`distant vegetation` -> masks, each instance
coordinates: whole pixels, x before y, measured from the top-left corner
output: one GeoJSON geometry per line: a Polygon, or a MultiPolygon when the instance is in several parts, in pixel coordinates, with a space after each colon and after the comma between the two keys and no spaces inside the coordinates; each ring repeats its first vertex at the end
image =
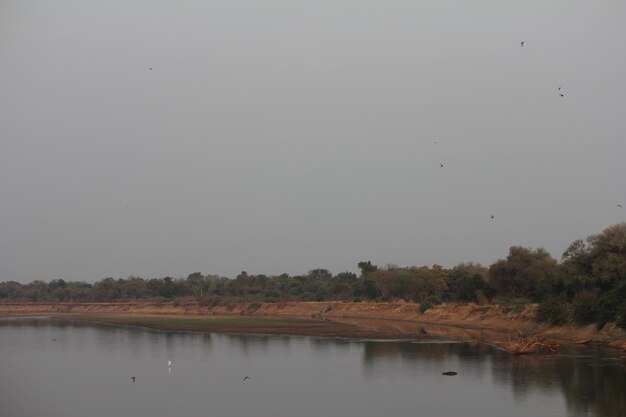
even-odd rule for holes
{"type": "Polygon", "coordinates": [[[334,275],[325,269],[314,269],[303,275],[291,276],[287,274],[272,276],[242,272],[234,279],[194,272],[185,278],[144,278],[133,276],[123,279],[105,278],[93,284],[56,279],[49,282],[36,281],[26,284],[9,281],[0,283],[0,301],[59,302],[102,302],[153,299],[169,300],[192,297],[211,303],[218,303],[222,300],[235,300],[281,302],[292,300],[315,301],[337,300],[348,301],[382,301],[403,300],[421,303],[421,312],[441,302],[460,302],[521,304],[531,302],[539,302],[538,319],[555,323],[573,322],[581,324],[595,323],[600,327],[610,321],[626,329],[626,222],[608,228],[601,233],[572,243],[564,253],[560,263],[542,248],[534,249],[516,246],[510,248],[508,256],[487,267],[472,263],[462,263],[450,269],[437,265],[402,267],[390,265],[381,268],[367,260],[358,264],[360,275],[345,271],[334,275]]]}

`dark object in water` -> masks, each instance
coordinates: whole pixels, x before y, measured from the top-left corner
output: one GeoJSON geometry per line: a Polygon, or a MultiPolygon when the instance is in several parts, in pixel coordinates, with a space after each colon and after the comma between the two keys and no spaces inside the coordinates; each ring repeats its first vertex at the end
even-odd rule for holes
{"type": "Polygon", "coordinates": [[[443,372],[442,375],[451,376],[457,375],[458,373],[459,372],[451,371],[445,371],[447,372],[443,372]]]}

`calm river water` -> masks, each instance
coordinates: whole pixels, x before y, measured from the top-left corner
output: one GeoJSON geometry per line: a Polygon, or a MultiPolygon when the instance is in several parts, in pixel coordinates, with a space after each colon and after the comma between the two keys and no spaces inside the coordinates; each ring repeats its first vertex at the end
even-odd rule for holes
{"type": "Polygon", "coordinates": [[[7,417],[214,416],[218,417],[361,416],[487,417],[492,416],[600,416],[613,417],[626,415],[626,371],[617,352],[590,347],[576,348],[557,356],[535,356],[515,357],[488,346],[470,343],[438,342],[388,342],[343,340],[302,337],[175,333],[47,319],[5,319],[0,319],[0,416],[7,417]],[[457,376],[443,376],[443,371],[457,371],[457,376]]]}

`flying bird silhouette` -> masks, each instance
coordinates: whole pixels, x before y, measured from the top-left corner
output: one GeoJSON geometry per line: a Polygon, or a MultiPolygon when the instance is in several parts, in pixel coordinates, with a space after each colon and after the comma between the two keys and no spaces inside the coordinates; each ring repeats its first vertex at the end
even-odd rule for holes
{"type": "Polygon", "coordinates": [[[526,41],[521,41],[521,47],[523,47],[525,42],[526,41]]]}
{"type": "Polygon", "coordinates": [[[491,219],[495,219],[493,218],[496,216],[492,215],[490,217],[491,219]]]}
{"type": "Polygon", "coordinates": [[[242,381],[242,382],[248,380],[246,379],[250,379],[250,377],[249,376],[245,376],[242,381]]]}
{"type": "Polygon", "coordinates": [[[617,208],[618,206],[621,210],[623,207],[621,204],[617,204],[617,208]]]}
{"type": "Polygon", "coordinates": [[[136,379],[133,375],[131,378],[133,383],[134,381],[135,383],[135,379],[136,379]]]}
{"type": "Polygon", "coordinates": [[[440,162],[440,167],[444,167],[445,166],[441,163],[440,162]]]}

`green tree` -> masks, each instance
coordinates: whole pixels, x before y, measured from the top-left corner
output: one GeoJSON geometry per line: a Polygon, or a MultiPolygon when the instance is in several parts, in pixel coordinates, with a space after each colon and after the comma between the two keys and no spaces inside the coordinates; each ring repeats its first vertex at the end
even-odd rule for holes
{"type": "Polygon", "coordinates": [[[203,296],[204,285],[203,287],[204,279],[203,274],[199,272],[195,272],[188,275],[187,280],[195,296],[203,296]]]}
{"type": "Polygon", "coordinates": [[[96,301],[112,301],[117,300],[120,296],[120,290],[117,283],[115,279],[109,277],[95,283],[92,288],[92,292],[93,296],[96,301]]]}
{"type": "Polygon", "coordinates": [[[375,272],[378,268],[377,266],[372,264],[370,260],[366,261],[363,261],[358,263],[358,267],[361,271],[361,277],[363,277],[369,274],[370,273],[375,272]]]}
{"type": "Polygon", "coordinates": [[[148,280],[147,285],[149,292],[150,290],[151,297],[156,297],[160,295],[161,287],[163,287],[164,283],[165,282],[161,279],[156,278],[152,278],[148,280]]]}
{"type": "Polygon", "coordinates": [[[58,279],[56,280],[52,280],[48,285],[48,291],[50,295],[51,300],[63,302],[69,300],[69,292],[67,288],[67,282],[62,279],[58,279]]]}
{"type": "Polygon", "coordinates": [[[357,275],[351,272],[341,272],[334,277],[334,281],[339,282],[347,283],[349,284],[354,282],[358,279],[357,275]]]}
{"type": "Polygon", "coordinates": [[[160,286],[158,295],[165,298],[172,298],[174,294],[174,287],[173,278],[172,278],[168,276],[168,277],[163,278],[163,283],[161,287],[160,286]]]}
{"type": "Polygon", "coordinates": [[[547,277],[556,276],[558,272],[557,266],[557,262],[545,249],[541,248],[533,250],[528,248],[514,246],[510,248],[508,257],[504,260],[500,259],[489,268],[489,276],[490,282],[498,294],[507,296],[524,297],[534,301],[537,299],[537,289],[540,283],[547,277]]]}
{"type": "Polygon", "coordinates": [[[547,298],[539,304],[537,312],[537,321],[542,322],[547,322],[551,324],[563,324],[567,319],[567,304],[565,300],[559,297],[552,296],[547,298]]]}
{"type": "Polygon", "coordinates": [[[446,294],[445,299],[449,300],[452,299],[467,302],[477,302],[484,297],[490,298],[491,296],[486,278],[488,275],[488,269],[479,264],[467,263],[461,263],[448,272],[446,279],[446,294]]]}
{"type": "Polygon", "coordinates": [[[82,282],[68,282],[67,288],[69,300],[74,301],[88,301],[93,299],[92,292],[92,285],[88,283],[82,282]]]}
{"type": "Polygon", "coordinates": [[[601,293],[598,297],[596,305],[596,323],[599,329],[607,323],[617,321],[621,318],[619,316],[623,307],[626,303],[626,280],[620,280],[614,287],[607,291],[601,293]]]}
{"type": "Polygon", "coordinates": [[[327,269],[319,268],[315,269],[308,272],[307,277],[308,280],[312,280],[317,282],[322,281],[328,281],[332,280],[332,275],[327,269]]]}
{"type": "Polygon", "coordinates": [[[352,288],[347,283],[343,282],[338,283],[333,285],[328,289],[328,295],[331,299],[342,300],[347,300],[351,297],[352,293],[352,288]]]}
{"type": "Polygon", "coordinates": [[[576,295],[573,300],[573,317],[574,321],[580,324],[584,324],[595,323],[597,316],[597,298],[594,293],[588,291],[582,292],[576,295]]]}
{"type": "Polygon", "coordinates": [[[150,291],[148,287],[147,283],[143,278],[134,276],[129,276],[126,280],[122,280],[120,284],[122,293],[122,297],[128,299],[137,299],[146,298],[150,296],[150,291]]]}
{"type": "Polygon", "coordinates": [[[24,299],[24,286],[18,282],[12,281],[8,281],[0,283],[0,299],[19,300],[24,299]]]}
{"type": "Polygon", "coordinates": [[[572,243],[564,253],[562,261],[562,268],[567,285],[577,285],[583,288],[597,287],[603,290],[611,289],[618,281],[626,280],[626,222],[606,228],[602,233],[590,236],[584,240],[578,240],[572,243]]]}

